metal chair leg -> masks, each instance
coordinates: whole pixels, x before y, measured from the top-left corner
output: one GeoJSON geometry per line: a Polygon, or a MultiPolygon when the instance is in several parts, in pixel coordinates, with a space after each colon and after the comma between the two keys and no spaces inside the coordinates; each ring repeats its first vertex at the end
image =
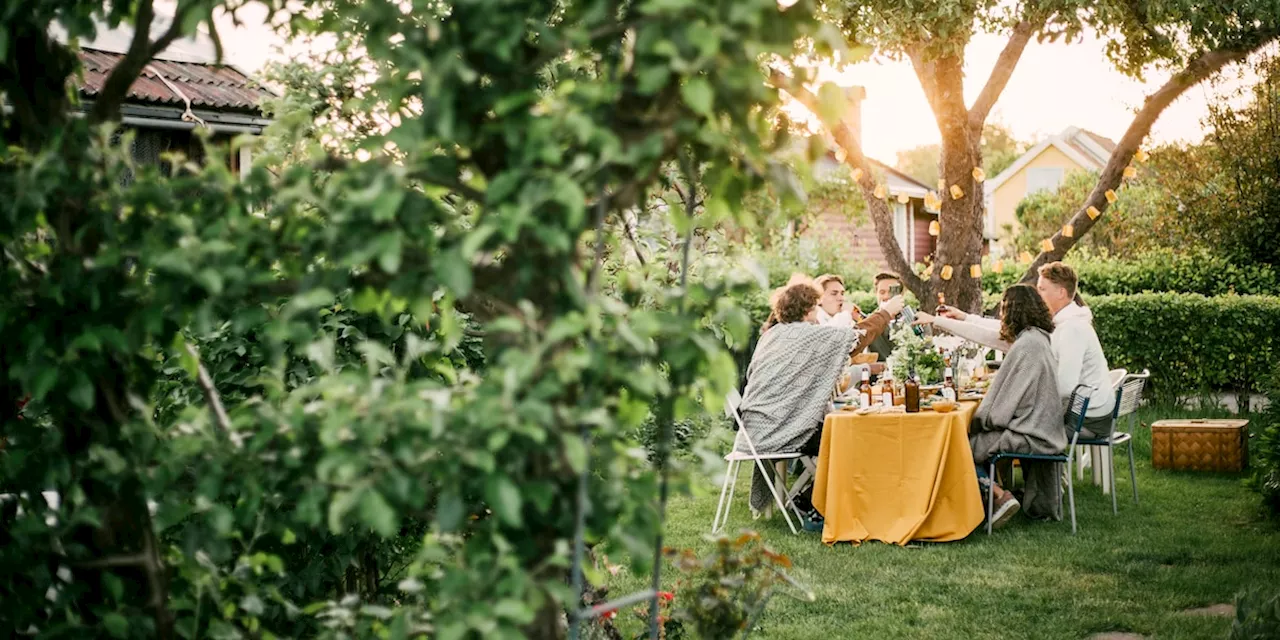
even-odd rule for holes
{"type": "Polygon", "coordinates": [[[1073,486],[1074,484],[1071,474],[1072,456],[1068,456],[1068,466],[1067,483],[1072,531],[1075,536],[1077,528],[1075,509],[1074,492],[1073,486]]]}
{"type": "Polygon", "coordinates": [[[993,528],[992,524],[994,499],[994,490],[995,464],[994,460],[989,463],[989,484],[987,498],[987,532],[990,537],[992,533],[993,528]]]}
{"type": "Polygon", "coordinates": [[[1134,441],[1131,432],[1128,444],[1129,463],[1131,474],[1131,482],[1133,497],[1135,504],[1138,503],[1138,489],[1136,481],[1136,469],[1134,459],[1134,453],[1133,449],[1134,445],[1134,441]]]}
{"type": "Polygon", "coordinates": [[[727,521],[726,497],[729,491],[732,478],[736,477],[735,468],[740,463],[731,460],[726,468],[720,498],[713,521],[712,534],[718,533],[723,524],[721,521],[722,516],[727,521]]]}
{"type": "Polygon", "coordinates": [[[1113,505],[1113,516],[1118,514],[1118,509],[1116,493],[1116,484],[1114,468],[1114,447],[1106,446],[1107,474],[1107,479],[1110,485],[1110,489],[1113,505]]]}
{"type": "Polygon", "coordinates": [[[773,497],[776,504],[779,508],[792,533],[798,535],[799,533],[788,512],[784,502],[775,485],[769,477],[764,461],[757,459],[756,462],[773,497]]]}

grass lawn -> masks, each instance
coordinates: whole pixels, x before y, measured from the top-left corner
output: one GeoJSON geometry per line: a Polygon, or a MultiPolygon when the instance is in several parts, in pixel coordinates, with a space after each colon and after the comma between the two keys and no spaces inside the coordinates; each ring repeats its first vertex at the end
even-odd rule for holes
{"type": "MultiPolygon", "coordinates": [[[[775,596],[753,636],[775,638],[1084,638],[1098,632],[1123,631],[1161,638],[1226,638],[1230,618],[1185,615],[1185,609],[1232,602],[1235,593],[1248,586],[1269,585],[1280,591],[1280,527],[1261,518],[1258,496],[1244,487],[1241,476],[1154,471],[1150,466],[1149,430],[1138,428],[1136,450],[1140,504],[1133,504],[1126,459],[1117,454],[1120,515],[1112,516],[1110,498],[1086,480],[1076,488],[1079,535],[1071,536],[1069,522],[1036,523],[1021,516],[989,538],[981,531],[960,542],[905,548],[881,544],[824,546],[818,534],[792,535],[779,515],[768,521],[752,522],[746,505],[747,473],[741,475],[728,532],[754,527],[771,547],[792,557],[795,577],[814,591],[816,602],[775,596]]],[[[716,504],[719,478],[701,480],[693,497],[674,498],[669,509],[666,531],[667,546],[705,551],[710,546],[705,539],[716,504]]],[[[1142,422],[1193,414],[1187,412],[1146,408],[1140,415],[1142,422]]],[[[616,595],[641,587],[642,578],[623,574],[612,591],[616,595]]]]}

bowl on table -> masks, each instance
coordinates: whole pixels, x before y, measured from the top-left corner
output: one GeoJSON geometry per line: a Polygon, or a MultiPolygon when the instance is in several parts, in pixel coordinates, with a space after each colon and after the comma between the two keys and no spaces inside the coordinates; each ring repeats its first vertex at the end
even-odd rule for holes
{"type": "Polygon", "coordinates": [[[931,409],[936,412],[941,413],[948,413],[955,410],[958,406],[958,403],[948,400],[937,400],[931,404],[931,409]]]}

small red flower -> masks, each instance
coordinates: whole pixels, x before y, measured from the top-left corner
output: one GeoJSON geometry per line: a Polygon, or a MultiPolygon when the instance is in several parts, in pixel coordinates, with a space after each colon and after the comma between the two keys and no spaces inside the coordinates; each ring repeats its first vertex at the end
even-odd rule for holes
{"type": "Polygon", "coordinates": [[[674,598],[674,593],[670,592],[663,591],[658,593],[659,598],[666,602],[671,602],[674,598]]]}
{"type": "Polygon", "coordinates": [[[617,614],[617,610],[610,610],[603,613],[600,617],[606,620],[611,620],[615,618],[617,614]]]}

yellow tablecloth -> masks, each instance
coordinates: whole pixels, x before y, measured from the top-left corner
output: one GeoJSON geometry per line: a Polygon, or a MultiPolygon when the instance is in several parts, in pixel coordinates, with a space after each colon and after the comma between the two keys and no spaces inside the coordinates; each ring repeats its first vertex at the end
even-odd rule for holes
{"type": "Polygon", "coordinates": [[[827,543],[874,540],[903,545],[911,541],[952,541],[964,538],[983,521],[984,511],[968,441],[968,427],[978,403],[964,402],[957,411],[945,414],[927,411],[915,414],[855,415],[846,411],[826,415],[812,503],[825,518],[823,541],[827,543]]]}

